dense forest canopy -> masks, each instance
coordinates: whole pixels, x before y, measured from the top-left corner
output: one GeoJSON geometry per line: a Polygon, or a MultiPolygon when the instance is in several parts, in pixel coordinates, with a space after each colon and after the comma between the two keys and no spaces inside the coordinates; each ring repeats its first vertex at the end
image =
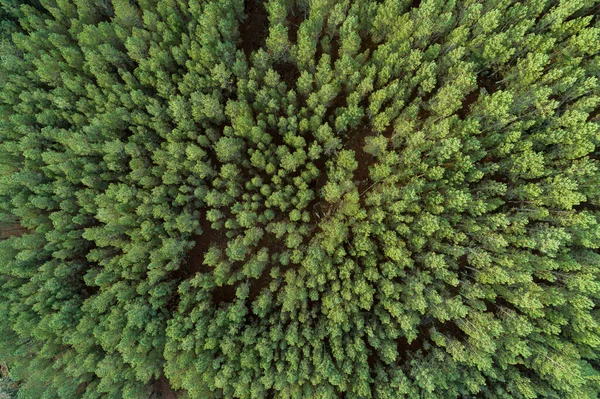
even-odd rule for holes
{"type": "Polygon", "coordinates": [[[600,388],[600,2],[591,0],[422,0],[33,0],[2,2],[0,33],[0,221],[5,231],[0,242],[0,359],[19,383],[19,398],[216,398],[597,399],[600,388]]]}

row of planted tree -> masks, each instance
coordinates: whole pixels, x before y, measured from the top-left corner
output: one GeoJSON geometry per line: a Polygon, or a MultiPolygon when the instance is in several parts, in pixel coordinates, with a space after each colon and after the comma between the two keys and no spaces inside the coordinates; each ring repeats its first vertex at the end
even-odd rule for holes
{"type": "Polygon", "coordinates": [[[12,0],[3,4],[0,70],[0,207],[4,219],[18,218],[26,233],[0,241],[0,358],[8,359],[24,398],[148,398],[162,377],[188,398],[536,398],[595,399],[600,388],[599,268],[600,226],[599,118],[600,24],[598,1],[467,1],[231,0],[38,0],[26,2],[12,0]]]}

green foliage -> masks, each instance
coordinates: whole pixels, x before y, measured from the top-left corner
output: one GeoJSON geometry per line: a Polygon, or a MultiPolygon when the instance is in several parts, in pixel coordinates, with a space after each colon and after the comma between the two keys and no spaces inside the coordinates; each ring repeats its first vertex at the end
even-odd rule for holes
{"type": "Polygon", "coordinates": [[[0,358],[8,362],[22,398],[150,398],[178,391],[186,398],[383,398],[596,399],[600,390],[600,118],[600,22],[597,1],[380,1],[102,0],[3,1],[0,10],[0,219],[0,358]]]}

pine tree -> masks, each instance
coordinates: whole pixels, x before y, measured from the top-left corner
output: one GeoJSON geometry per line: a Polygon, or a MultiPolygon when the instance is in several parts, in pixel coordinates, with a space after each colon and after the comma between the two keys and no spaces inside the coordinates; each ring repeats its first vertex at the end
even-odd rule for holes
{"type": "Polygon", "coordinates": [[[298,1],[76,0],[7,1],[0,6],[0,253],[0,361],[7,362],[24,398],[145,398],[158,396],[163,381],[188,398],[467,398],[596,398],[600,388],[598,304],[600,219],[599,118],[600,27],[596,1],[358,1],[334,0],[298,1]]]}

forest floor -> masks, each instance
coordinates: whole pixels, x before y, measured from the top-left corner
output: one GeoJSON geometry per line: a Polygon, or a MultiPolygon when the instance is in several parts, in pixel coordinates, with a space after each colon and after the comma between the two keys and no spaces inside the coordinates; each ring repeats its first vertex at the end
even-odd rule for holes
{"type": "Polygon", "coordinates": [[[172,389],[168,380],[163,374],[156,382],[154,387],[155,391],[154,392],[158,395],[155,397],[153,396],[149,399],[176,399],[180,396],[179,392],[172,389]]]}
{"type": "Polygon", "coordinates": [[[27,232],[27,229],[21,226],[17,223],[12,223],[14,224],[2,225],[0,227],[0,240],[4,240],[7,239],[12,236],[19,236],[27,232]]]}

